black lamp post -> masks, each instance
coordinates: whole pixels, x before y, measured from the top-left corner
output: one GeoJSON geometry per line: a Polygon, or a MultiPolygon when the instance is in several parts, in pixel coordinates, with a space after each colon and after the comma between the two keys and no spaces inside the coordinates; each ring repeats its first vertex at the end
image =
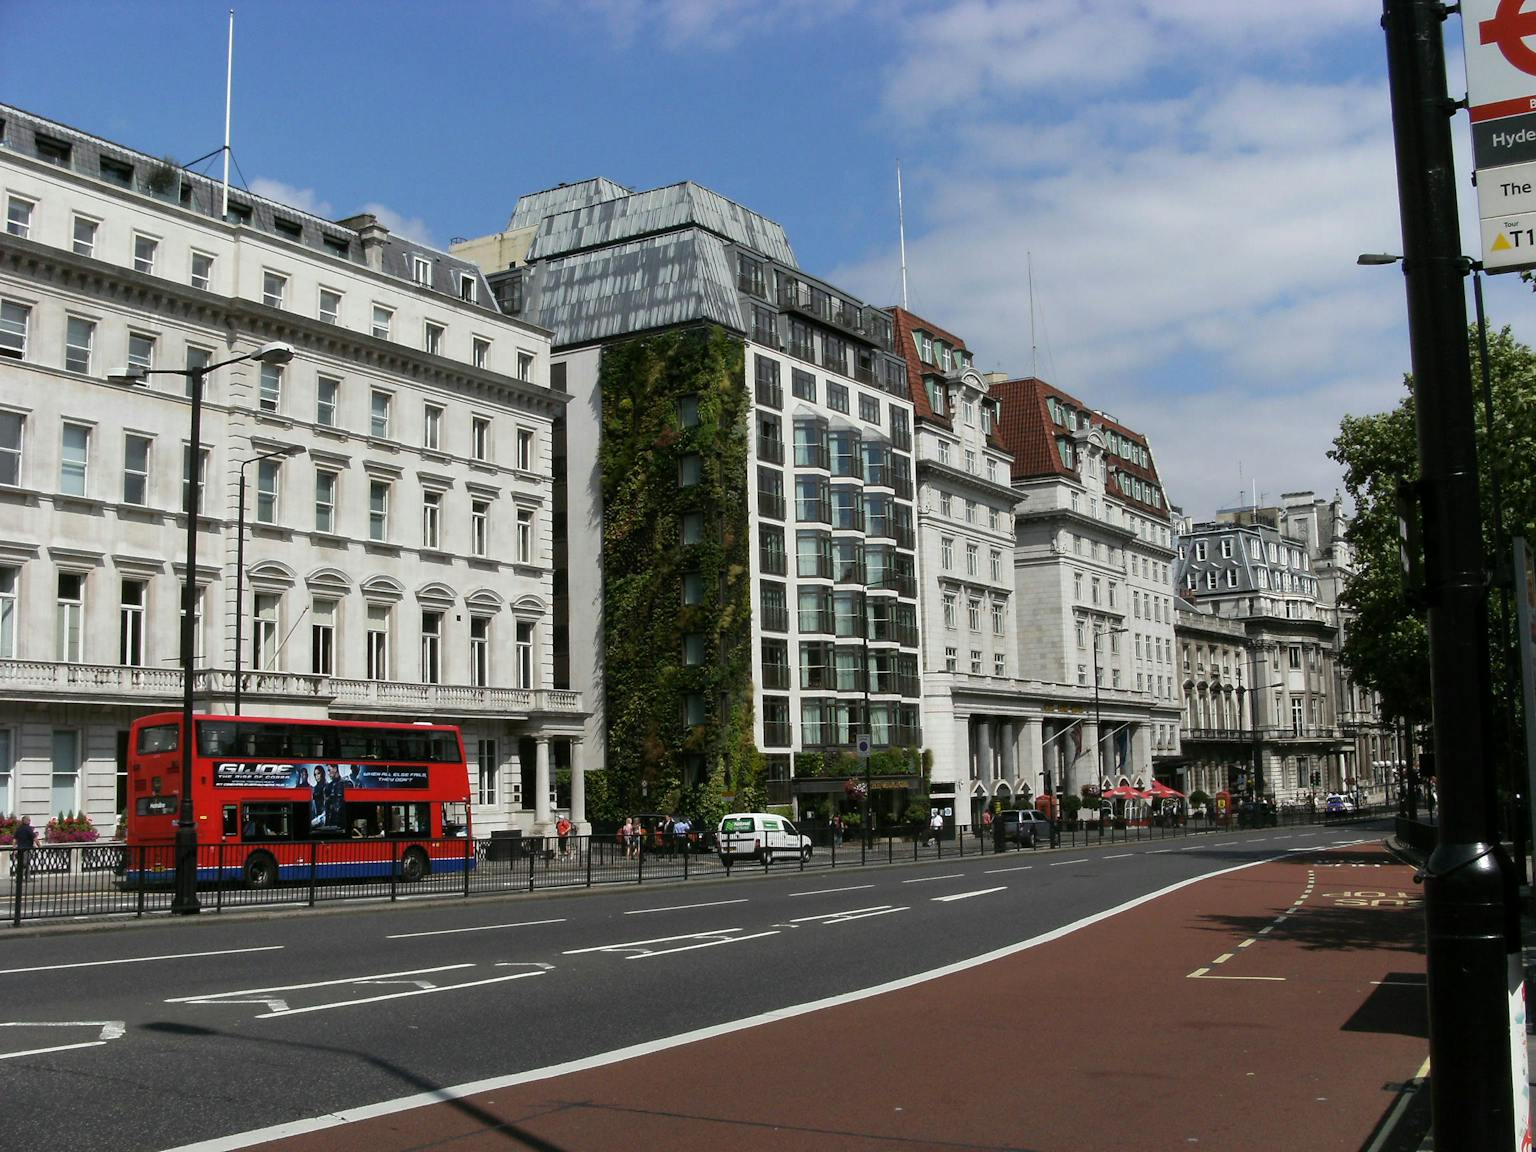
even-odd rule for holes
{"type": "Polygon", "coordinates": [[[270,341],[252,352],[206,366],[181,369],[149,369],[136,365],[107,377],[112,383],[140,385],[148,375],[179,375],[189,380],[190,408],[190,456],[183,508],[186,524],[186,570],[183,588],[180,650],[183,680],[183,695],[181,745],[181,781],[175,841],[175,891],[170,910],[176,914],[193,914],[201,912],[196,890],[196,860],[197,838],[192,808],[195,616],[197,597],[196,569],[197,521],[201,495],[200,460],[203,381],[210,371],[247,360],[270,364],[286,364],[294,355],[292,345],[270,341]]]}
{"type": "Polygon", "coordinates": [[[306,450],[301,446],[291,445],[249,458],[241,462],[237,503],[237,555],[235,579],[235,654],[233,700],[233,714],[241,715],[242,679],[242,628],[244,612],[243,592],[246,489],[246,469],[252,464],[270,459],[297,456],[306,450]]]}

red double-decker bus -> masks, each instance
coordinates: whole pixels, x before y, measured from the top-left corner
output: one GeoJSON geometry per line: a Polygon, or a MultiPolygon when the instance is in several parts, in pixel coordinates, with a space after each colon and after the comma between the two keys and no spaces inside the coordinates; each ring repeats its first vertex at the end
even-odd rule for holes
{"type": "MultiPolygon", "coordinates": [[[[473,867],[467,767],[457,726],[247,716],[196,715],[191,809],[197,833],[199,882],[241,881],[252,887],[269,887],[281,881],[395,876],[406,881],[473,867]]],[[[129,731],[127,837],[129,882],[171,882],[175,869],[169,852],[135,851],[173,844],[182,801],[182,713],[167,711],[135,719],[129,731]]]]}

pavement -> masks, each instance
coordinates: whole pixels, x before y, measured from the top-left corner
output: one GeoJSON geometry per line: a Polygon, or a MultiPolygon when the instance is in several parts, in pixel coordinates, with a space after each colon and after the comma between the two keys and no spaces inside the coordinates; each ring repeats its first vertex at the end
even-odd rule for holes
{"type": "Polygon", "coordinates": [[[260,1147],[292,1152],[402,1152],[421,1149],[566,1151],[661,1146],[675,1152],[838,1150],[853,1152],[977,1149],[1043,1152],[1186,1148],[1414,1152],[1427,1126],[1425,990],[1422,891],[1412,882],[1413,866],[1378,840],[1347,848],[1299,853],[1219,873],[977,965],[959,966],[873,996],[819,1004],[636,1049],[397,1100],[218,1142],[219,1148],[260,1147]]]}

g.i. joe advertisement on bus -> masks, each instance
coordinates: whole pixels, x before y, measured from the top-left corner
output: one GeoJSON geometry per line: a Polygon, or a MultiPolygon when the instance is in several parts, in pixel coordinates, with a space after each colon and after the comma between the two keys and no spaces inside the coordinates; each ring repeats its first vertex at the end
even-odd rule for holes
{"type": "Polygon", "coordinates": [[[428,768],[421,766],[403,766],[375,763],[287,763],[256,761],[216,761],[214,765],[214,786],[220,787],[265,788],[279,789],[308,788],[318,793],[344,795],[349,789],[426,789],[428,785],[428,768]]]}

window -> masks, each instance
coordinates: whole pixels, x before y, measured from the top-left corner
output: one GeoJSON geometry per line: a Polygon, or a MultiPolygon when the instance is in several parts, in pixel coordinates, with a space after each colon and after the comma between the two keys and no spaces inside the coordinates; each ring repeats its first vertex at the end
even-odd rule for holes
{"type": "Polygon", "coordinates": [[[991,579],[995,582],[1001,582],[1003,578],[1002,573],[1002,557],[1000,552],[996,550],[992,550],[990,554],[990,567],[991,579]]]}
{"type": "Polygon", "coordinates": [[[991,607],[992,629],[994,635],[999,636],[1004,635],[1005,610],[1002,603],[993,603],[991,607]]]}
{"type": "Polygon", "coordinates": [[[680,519],[680,535],[683,545],[691,545],[700,543],[703,535],[704,517],[702,512],[693,511],[683,513],[680,519]]]}
{"type": "Polygon", "coordinates": [[[678,461],[678,483],[680,488],[686,488],[696,486],[700,483],[701,477],[702,461],[700,455],[693,453],[689,453],[680,457],[678,461]]]}
{"type": "Polygon", "coordinates": [[[124,437],[123,503],[142,506],[147,503],[148,474],[151,438],[129,432],[124,437]]]}
{"type": "Polygon", "coordinates": [[[120,609],[119,664],[123,666],[142,667],[145,662],[145,614],[147,595],[147,583],[141,580],[126,579],[121,582],[120,609]]]}
{"type": "Polygon", "coordinates": [[[190,282],[193,287],[204,291],[211,290],[211,282],[214,257],[205,253],[193,252],[191,258],[190,282]]]}
{"type": "Polygon", "coordinates": [[[337,601],[325,598],[317,598],[312,601],[311,620],[311,673],[318,675],[335,675],[335,641],[337,601]]]}
{"type": "Polygon", "coordinates": [[[21,478],[24,417],[18,413],[0,411],[0,485],[19,486],[21,478]]]}
{"type": "Polygon", "coordinates": [[[91,429],[85,425],[65,423],[62,428],[62,438],[59,481],[59,490],[62,494],[85,497],[87,488],[87,476],[91,433],[91,429]]]}
{"type": "Polygon", "coordinates": [[[387,438],[390,434],[390,413],[392,397],[390,393],[376,389],[371,392],[370,423],[370,435],[376,438],[387,438]]]}
{"type": "Polygon", "coordinates": [[[677,419],[680,428],[686,429],[699,426],[699,412],[697,395],[691,394],[685,394],[677,397],[676,404],[677,419]]]}
{"type": "Polygon", "coordinates": [[[472,303],[476,302],[476,291],[477,283],[474,275],[460,274],[458,282],[458,295],[461,300],[472,303]]]}
{"type": "Polygon", "coordinates": [[[283,307],[287,284],[287,277],[271,271],[264,271],[263,276],[262,301],[265,306],[279,309],[283,307]]]}
{"type": "Polygon", "coordinates": [[[372,312],[372,324],[371,333],[376,338],[387,340],[390,338],[393,310],[374,304],[372,312]]]}
{"type": "Polygon", "coordinates": [[[1301,652],[1300,646],[1296,645],[1292,645],[1288,647],[1288,667],[1294,670],[1298,670],[1302,667],[1301,652]]]}
{"type": "Polygon", "coordinates": [[[970,650],[970,672],[974,675],[980,675],[982,672],[982,652],[979,650],[970,650]]]}
{"type": "Polygon", "coordinates": [[[96,324],[90,320],[72,316],[67,319],[66,332],[65,367],[69,371],[85,374],[90,374],[92,354],[96,324]]]}
{"type": "Polygon", "coordinates": [[[828,407],[835,411],[845,414],[850,412],[849,392],[847,387],[828,380],[827,385],[827,401],[828,407]]]}
{"type": "Polygon", "coordinates": [[[60,572],[57,577],[55,653],[58,661],[68,663],[80,663],[83,657],[83,618],[85,583],[85,575],[78,573],[60,572]]]}
{"type": "Polygon", "coordinates": [[[950,444],[946,441],[940,440],[938,443],[938,462],[947,466],[950,462],[950,444]]]}
{"type": "Polygon", "coordinates": [[[24,239],[29,237],[35,203],[11,195],[8,199],[7,206],[6,231],[10,234],[24,239]]]}
{"type": "Polygon", "coordinates": [[[423,437],[422,444],[425,449],[436,451],[441,448],[441,430],[444,413],[444,409],[438,405],[426,404],[423,410],[423,437]]]}
{"type": "Polygon", "coordinates": [[[435,550],[441,548],[440,529],[442,503],[442,493],[437,491],[425,491],[422,496],[422,548],[435,550]]]}
{"type": "Polygon", "coordinates": [[[73,218],[72,239],[72,249],[75,254],[87,257],[93,257],[99,225],[98,221],[78,215],[73,218]]]}
{"type": "MultiPolygon", "coordinates": [[[[681,598],[684,606],[702,603],[703,599],[703,582],[701,573],[695,570],[682,573],[681,582],[681,598]]],[[[782,536],[780,536],[779,548],[782,552],[782,536]]]]}
{"type": "Polygon", "coordinates": [[[517,687],[526,689],[534,687],[533,638],[534,624],[529,621],[518,621],[516,625],[515,644],[517,687]]]}
{"type": "Polygon", "coordinates": [[[529,509],[518,509],[516,521],[516,558],[519,563],[530,564],[534,562],[534,532],[533,511],[529,509]]]}
{"type": "Polygon", "coordinates": [[[260,460],[257,466],[255,521],[262,524],[273,525],[277,523],[280,465],[276,459],[260,460]]]}
{"type": "Polygon", "coordinates": [[[390,490],[390,483],[372,479],[369,488],[369,539],[376,542],[388,541],[390,490]]]}
{"type": "Polygon", "coordinates": [[[438,611],[424,611],[421,618],[421,677],[423,683],[436,684],[441,682],[441,636],[443,613],[438,611]]]}
{"type": "Polygon", "coordinates": [[[333,428],[336,424],[338,393],[341,381],[336,378],[321,376],[317,378],[316,393],[316,407],[315,424],[333,428]]]}
{"type": "Polygon", "coordinates": [[[471,455],[474,460],[482,462],[490,461],[491,456],[491,419],[483,416],[473,416],[471,420],[471,455]]]}
{"type": "Polygon", "coordinates": [[[491,342],[485,338],[475,337],[472,341],[472,363],[474,367],[484,369],[488,367],[488,361],[491,342]]]}
{"type": "Polygon", "coordinates": [[[412,254],[410,258],[411,270],[411,278],[415,284],[426,287],[431,287],[431,272],[432,268],[430,260],[420,255],[412,254]]]}
{"type": "Polygon", "coordinates": [[[476,499],[471,501],[471,554],[477,557],[486,557],[488,550],[489,514],[490,504],[488,500],[476,499]]]}
{"type": "Polygon", "coordinates": [[[957,625],[957,595],[953,592],[945,592],[943,598],[943,620],[945,628],[954,629],[957,625]]]}
{"type": "Polygon", "coordinates": [[[981,604],[979,599],[968,598],[968,625],[971,632],[981,632],[981,604]]]}
{"type": "Polygon", "coordinates": [[[153,274],[158,248],[158,240],[139,234],[135,234],[134,241],[134,259],[133,266],[135,271],[146,274],[153,274]]]}
{"type": "Polygon", "coordinates": [[[483,616],[472,616],[470,622],[469,648],[470,664],[470,682],[473,687],[489,687],[489,665],[490,647],[489,640],[490,618],[483,616]]]}
{"type": "Polygon", "coordinates": [[[81,808],[79,791],[80,775],[80,762],[79,733],[72,730],[54,730],[52,734],[50,811],[57,813],[75,813],[81,808]]]}
{"type": "Polygon", "coordinates": [[[795,367],[792,371],[792,392],[795,397],[806,399],[815,402],[817,398],[816,380],[813,374],[795,367]]]}
{"type": "Polygon", "coordinates": [[[443,340],[446,330],[443,325],[427,321],[424,327],[424,350],[430,355],[442,355],[443,340]]]}
{"type": "Polygon", "coordinates": [[[489,738],[483,738],[476,741],[475,756],[478,802],[482,805],[495,805],[497,801],[497,788],[499,772],[496,740],[489,738]]]}
{"type": "MultiPolygon", "coordinates": [[[[18,615],[18,568],[12,566],[0,567],[0,659],[14,659],[17,654],[16,631],[18,615]]],[[[0,771],[7,770],[9,761],[0,756],[0,771]]],[[[0,797],[0,807],[4,807],[4,800],[0,797]]]]}
{"type": "Polygon", "coordinates": [[[859,396],[859,413],[860,419],[876,425],[880,424],[881,412],[880,404],[877,398],[861,392],[859,396]]]}
{"type": "Polygon", "coordinates": [[[391,608],[387,605],[368,604],[367,608],[365,645],[366,655],[365,667],[367,680],[389,680],[391,608]]]}
{"type": "Polygon", "coordinates": [[[954,542],[952,538],[944,536],[941,540],[941,568],[947,571],[952,569],[953,565],[953,554],[954,542]]]}
{"type": "Polygon", "coordinates": [[[283,365],[264,363],[260,366],[259,389],[259,409],[265,412],[276,413],[280,411],[281,405],[282,383],[285,369],[283,365]]]}
{"type": "Polygon", "coordinates": [[[957,670],[957,649],[954,647],[945,647],[945,670],[952,673],[957,670]]]}
{"type": "Polygon", "coordinates": [[[535,358],[533,354],[525,351],[519,350],[517,354],[517,379],[524,381],[531,381],[532,377],[535,358]]]}
{"type": "Polygon", "coordinates": [[[315,476],[315,515],[314,526],[316,531],[324,533],[335,533],[335,508],[339,473],[325,469],[317,469],[315,476]]]}
{"type": "Polygon", "coordinates": [[[969,542],[966,546],[967,574],[970,576],[976,576],[978,572],[979,550],[977,545],[969,542]]]}
{"type": "Polygon", "coordinates": [[[319,301],[318,314],[321,322],[334,325],[339,323],[339,312],[342,300],[341,294],[331,290],[322,288],[319,292],[319,301]]]}
{"type": "Polygon", "coordinates": [[[0,355],[19,359],[25,357],[26,351],[31,309],[27,306],[11,301],[0,301],[0,355]]]}

